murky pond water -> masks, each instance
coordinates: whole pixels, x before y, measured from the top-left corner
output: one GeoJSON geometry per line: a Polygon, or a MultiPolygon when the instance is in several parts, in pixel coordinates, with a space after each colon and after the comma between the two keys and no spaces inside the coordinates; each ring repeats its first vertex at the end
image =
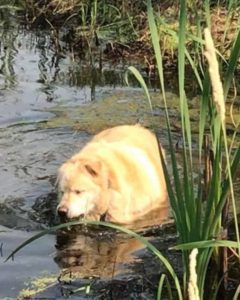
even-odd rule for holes
{"type": "MultiPolygon", "coordinates": [[[[115,284],[118,288],[130,281],[134,287],[143,288],[143,275],[133,271],[131,265],[138,270],[135,264],[140,259],[139,255],[133,257],[132,252],[145,251],[142,244],[131,238],[103,231],[99,232],[93,231],[63,234],[49,235],[23,249],[13,260],[3,263],[9,252],[33,234],[37,230],[55,223],[54,214],[56,195],[54,188],[57,169],[65,159],[81,148],[95,132],[112,125],[129,122],[135,123],[141,115],[141,103],[136,94],[144,96],[139,89],[123,87],[122,81],[124,65],[105,66],[101,73],[96,69],[93,77],[93,68],[71,56],[70,52],[65,50],[58,54],[47,32],[27,32],[19,29],[6,31],[2,35],[0,69],[0,171],[0,214],[1,234],[0,239],[2,256],[0,278],[0,297],[22,298],[42,293],[43,297],[67,297],[79,286],[87,286],[91,283],[91,290],[97,295],[101,289],[102,297],[106,298],[112,289],[103,287],[115,284]],[[107,110],[111,103],[115,103],[111,110],[107,110]]],[[[79,294],[84,298],[89,296],[82,290],[79,294]]],[[[149,115],[149,108],[144,106],[145,113],[149,115]]],[[[156,281],[158,275],[153,273],[156,281]]],[[[120,292],[116,287],[115,294],[120,292]]]]}
{"type": "MultiPolygon", "coordinates": [[[[164,270],[157,260],[137,240],[112,232],[87,229],[80,232],[61,232],[56,235],[49,235],[25,248],[16,256],[14,261],[3,262],[9,253],[35,231],[55,223],[54,214],[56,195],[54,188],[57,169],[62,162],[84,145],[93,134],[107,127],[119,124],[139,122],[157,129],[162,142],[166,146],[166,136],[163,107],[158,95],[152,95],[156,107],[152,116],[143,93],[138,87],[124,87],[123,74],[126,68],[123,63],[107,63],[100,70],[98,61],[93,65],[77,57],[68,49],[68,45],[62,42],[60,52],[47,32],[33,32],[13,28],[2,32],[0,67],[0,232],[0,240],[2,259],[0,269],[0,298],[32,297],[34,293],[43,297],[63,299],[69,296],[73,299],[88,299],[95,296],[99,299],[132,299],[154,299],[160,271],[164,270]]],[[[143,234],[171,259],[177,267],[180,263],[180,257],[166,250],[176,239],[171,226],[154,226],[152,216],[141,226],[143,234]]],[[[176,121],[174,134],[177,142],[179,135],[178,116],[176,112],[176,95],[169,93],[168,98],[171,104],[170,117],[176,121]]],[[[197,113],[193,105],[191,113],[197,113]]]]}

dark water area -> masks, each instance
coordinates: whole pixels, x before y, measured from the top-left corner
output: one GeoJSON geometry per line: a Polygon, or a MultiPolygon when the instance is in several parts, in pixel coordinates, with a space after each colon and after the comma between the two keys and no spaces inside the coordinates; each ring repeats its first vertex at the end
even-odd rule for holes
{"type": "Polygon", "coordinates": [[[0,77],[0,116],[1,176],[1,180],[4,184],[1,189],[0,202],[16,193],[20,197],[27,198],[31,201],[39,195],[34,187],[35,183],[41,181],[42,193],[49,189],[48,180],[54,173],[61,162],[84,145],[89,137],[85,132],[78,132],[68,126],[61,125],[54,129],[42,126],[56,116],[56,111],[52,112],[50,108],[60,107],[64,110],[81,105],[86,105],[91,102],[95,94],[112,93],[116,86],[122,87],[121,71],[114,66],[102,72],[100,77],[93,79],[89,65],[82,65],[82,61],[71,57],[71,53],[65,49],[62,53],[57,53],[51,40],[48,32],[27,32],[23,29],[8,30],[3,35],[1,46],[0,77]],[[51,172],[48,167],[52,168],[51,172]]]}
{"type": "MultiPolygon", "coordinates": [[[[64,32],[60,34],[60,38],[56,40],[50,31],[30,30],[18,25],[14,18],[11,24],[0,26],[1,43],[0,48],[0,255],[0,299],[35,299],[43,297],[51,299],[125,299],[155,299],[156,291],[161,273],[166,271],[157,258],[146,249],[139,241],[123,234],[97,228],[82,228],[78,231],[65,231],[47,235],[24,248],[14,259],[4,263],[5,259],[13,249],[40,230],[57,223],[55,212],[57,197],[55,187],[57,169],[66,159],[81,148],[90,139],[93,134],[105,128],[119,124],[140,122],[144,125],[156,128],[165,147],[167,138],[162,101],[151,114],[144,94],[136,82],[130,77],[130,86],[126,86],[124,79],[125,70],[132,62],[119,59],[108,61],[102,57],[101,51],[89,50],[76,52],[64,38],[64,32]]],[[[176,272],[180,272],[181,260],[180,254],[167,249],[176,242],[175,228],[169,220],[160,225],[159,216],[150,215],[145,218],[143,223],[138,224],[138,231],[157,247],[174,264],[176,272]]],[[[178,98],[172,91],[167,94],[171,106],[170,115],[174,122],[174,140],[178,142],[180,129],[177,104],[178,98]]],[[[158,87],[154,78],[147,83],[153,87],[152,91],[153,101],[159,102],[159,95],[153,91],[158,87]]],[[[197,114],[194,99],[190,113],[197,114]]]]}

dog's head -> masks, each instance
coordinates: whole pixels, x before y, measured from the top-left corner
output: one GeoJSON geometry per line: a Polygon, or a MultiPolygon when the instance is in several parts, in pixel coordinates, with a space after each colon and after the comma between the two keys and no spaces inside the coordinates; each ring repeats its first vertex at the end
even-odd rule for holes
{"type": "Polygon", "coordinates": [[[63,164],[59,170],[58,175],[58,181],[59,203],[57,209],[59,216],[68,219],[76,218],[82,216],[89,216],[93,219],[98,219],[106,212],[108,205],[107,188],[108,190],[108,176],[106,167],[102,161],[91,161],[83,159],[71,159],[63,164]]]}

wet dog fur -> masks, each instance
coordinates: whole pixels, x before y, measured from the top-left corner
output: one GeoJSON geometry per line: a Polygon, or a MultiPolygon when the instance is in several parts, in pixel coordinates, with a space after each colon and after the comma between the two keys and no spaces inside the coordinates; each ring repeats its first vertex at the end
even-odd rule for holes
{"type": "Polygon", "coordinates": [[[159,148],[157,140],[154,134],[139,125],[124,125],[111,128],[103,131],[96,135],[82,150],[67,161],[60,168],[58,174],[59,204],[57,208],[59,215],[70,219],[82,216],[87,219],[98,220],[104,215],[106,221],[125,224],[131,223],[140,218],[152,210],[160,208],[166,209],[168,205],[168,200],[165,181],[159,152],[159,148]]]}

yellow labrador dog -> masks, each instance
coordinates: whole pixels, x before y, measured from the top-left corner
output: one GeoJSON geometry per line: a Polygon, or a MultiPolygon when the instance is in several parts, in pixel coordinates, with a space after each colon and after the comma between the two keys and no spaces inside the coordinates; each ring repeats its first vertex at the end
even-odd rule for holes
{"type": "Polygon", "coordinates": [[[124,125],[105,130],[96,135],[82,150],[67,161],[60,167],[58,175],[58,185],[60,197],[60,202],[57,208],[58,213],[61,217],[70,218],[85,217],[86,219],[97,220],[104,216],[107,221],[125,224],[130,223],[140,218],[153,209],[161,208],[165,209],[168,205],[168,200],[165,181],[161,162],[157,140],[154,134],[139,125],[124,125]]]}

